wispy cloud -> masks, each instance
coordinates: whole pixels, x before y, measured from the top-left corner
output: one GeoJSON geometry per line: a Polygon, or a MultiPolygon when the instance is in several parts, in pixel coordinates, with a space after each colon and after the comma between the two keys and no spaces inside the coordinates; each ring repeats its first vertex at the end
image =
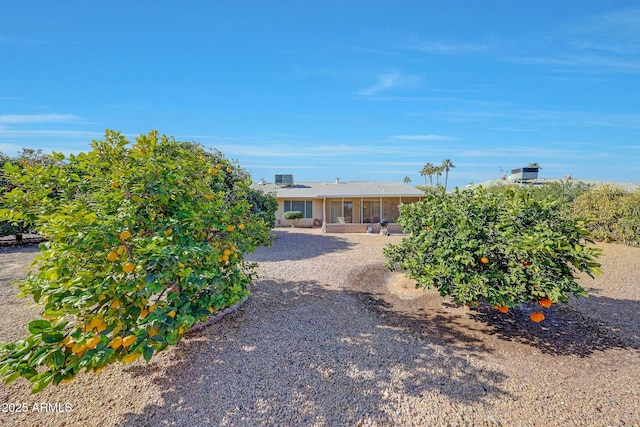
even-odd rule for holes
{"type": "Polygon", "coordinates": [[[393,70],[389,72],[378,76],[376,82],[371,86],[366,87],[359,90],[357,94],[364,96],[370,96],[394,89],[404,87],[414,86],[420,83],[422,79],[420,76],[412,75],[406,75],[397,70],[393,70]]]}
{"type": "Polygon", "coordinates": [[[452,56],[473,54],[486,51],[489,47],[485,44],[472,42],[425,40],[412,35],[399,38],[398,45],[399,49],[428,53],[444,55],[452,55],[452,56]]]}
{"type": "MultiPolygon", "coordinates": [[[[464,110],[452,110],[440,112],[444,116],[453,121],[468,122],[480,122],[501,119],[509,119],[518,126],[510,125],[511,130],[518,128],[538,128],[542,126],[555,126],[604,127],[636,129],[640,129],[640,114],[620,114],[586,111],[537,110],[533,109],[512,108],[506,109],[464,110]]],[[[508,127],[502,130],[509,130],[508,127]]]]}
{"type": "Polygon", "coordinates": [[[100,132],[73,130],[46,129],[28,130],[22,130],[8,129],[0,126],[0,137],[17,137],[28,138],[32,137],[45,138],[49,137],[64,138],[76,138],[93,139],[102,137],[104,134],[100,132]]]}
{"type": "Polygon", "coordinates": [[[510,62],[528,65],[550,66],[559,71],[568,71],[580,73],[640,73],[640,8],[635,8],[594,16],[577,21],[571,22],[547,34],[541,34],[535,39],[545,39],[549,43],[523,43],[524,49],[517,54],[505,55],[504,59],[510,62]]]}
{"type": "Polygon", "coordinates": [[[0,115],[0,124],[22,124],[45,123],[59,123],[78,122],[82,120],[80,117],[70,114],[58,114],[53,113],[49,114],[10,114],[0,115]]]}
{"type": "Polygon", "coordinates": [[[391,138],[400,140],[415,141],[454,141],[459,139],[448,136],[433,134],[423,134],[421,135],[397,135],[391,136],[391,138]]]}

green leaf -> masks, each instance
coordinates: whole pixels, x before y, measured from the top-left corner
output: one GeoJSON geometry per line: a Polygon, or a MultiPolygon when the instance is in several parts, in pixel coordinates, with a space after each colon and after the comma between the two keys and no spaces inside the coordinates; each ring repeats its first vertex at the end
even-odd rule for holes
{"type": "Polygon", "coordinates": [[[37,334],[41,333],[46,329],[52,328],[51,327],[51,323],[47,320],[41,319],[31,321],[28,326],[30,334],[37,334]]]}
{"type": "Polygon", "coordinates": [[[57,350],[51,354],[51,360],[54,366],[56,367],[60,367],[64,366],[65,360],[65,356],[64,354],[61,350],[57,350]]]}
{"type": "Polygon", "coordinates": [[[55,332],[47,333],[49,332],[44,332],[42,336],[43,341],[46,343],[56,343],[61,341],[64,337],[63,333],[61,332],[55,332]]]}
{"type": "Polygon", "coordinates": [[[43,378],[37,381],[31,391],[31,394],[35,394],[41,391],[48,385],[51,383],[54,377],[54,374],[50,372],[49,375],[44,376],[43,378]]]}
{"type": "Polygon", "coordinates": [[[145,346],[143,352],[143,356],[146,361],[149,362],[154,352],[154,348],[150,346],[145,346]]]}
{"type": "Polygon", "coordinates": [[[20,373],[21,372],[18,371],[14,372],[4,378],[3,377],[5,384],[9,384],[14,381],[19,377],[20,377],[20,373]]]}

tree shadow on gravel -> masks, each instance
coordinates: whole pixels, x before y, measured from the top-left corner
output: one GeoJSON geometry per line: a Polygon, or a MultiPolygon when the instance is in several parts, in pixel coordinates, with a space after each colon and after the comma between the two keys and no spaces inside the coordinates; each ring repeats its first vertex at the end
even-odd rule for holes
{"type": "Polygon", "coordinates": [[[429,322],[429,328],[439,332],[440,339],[448,345],[464,336],[462,331],[467,330],[470,336],[469,347],[486,349],[489,336],[505,342],[529,346],[549,355],[589,357],[594,353],[614,349],[640,349],[640,340],[636,332],[640,329],[640,302],[631,300],[620,300],[598,296],[591,290],[589,299],[572,298],[569,304],[555,305],[546,310],[536,305],[528,304],[512,308],[506,315],[484,304],[473,310],[468,310],[461,315],[454,313],[457,306],[448,299],[438,297],[439,303],[428,306],[426,300],[403,301],[390,295],[384,285],[392,273],[380,266],[372,266],[366,270],[357,272],[351,282],[353,287],[367,290],[371,306],[376,306],[377,311],[383,314],[398,311],[414,314],[415,320],[411,325],[412,331],[420,331],[423,323],[429,322]],[[528,316],[535,311],[542,311],[546,317],[542,323],[533,323],[528,316]],[[616,317],[615,312],[626,313],[637,313],[637,315],[616,317]]]}
{"type": "Polygon", "coordinates": [[[291,261],[307,259],[321,256],[329,253],[345,251],[356,245],[340,237],[326,234],[313,234],[308,232],[280,231],[274,231],[275,237],[273,246],[269,247],[260,247],[253,253],[246,257],[248,261],[258,262],[269,261],[291,261]]]}
{"type": "Polygon", "coordinates": [[[640,305],[639,301],[619,300],[603,297],[593,296],[589,298],[591,304],[599,305],[610,313],[614,313],[623,305],[628,305],[639,315],[632,319],[624,320],[637,323],[635,328],[626,328],[630,323],[600,320],[584,311],[582,307],[574,307],[570,304],[562,306],[555,305],[546,310],[531,304],[527,304],[511,309],[506,316],[487,306],[483,306],[471,313],[470,317],[491,327],[486,334],[495,335],[501,339],[516,342],[539,349],[543,353],[560,356],[575,355],[581,357],[588,357],[595,353],[617,348],[622,349],[640,349],[640,338],[633,332],[639,330],[637,325],[640,314],[640,305]],[[529,315],[535,311],[542,311],[546,320],[537,324],[529,320],[529,315]]]}
{"type": "Polygon", "coordinates": [[[332,290],[314,281],[281,283],[261,281],[256,284],[253,295],[240,309],[182,341],[176,353],[184,352],[180,360],[167,364],[158,371],[158,362],[152,361],[149,367],[135,366],[127,369],[130,375],[152,375],[154,384],[161,389],[164,405],[148,404],[141,414],[128,413],[124,426],[180,425],[190,419],[190,425],[352,425],[363,423],[390,425],[432,419],[435,413],[451,413],[455,404],[482,403],[489,406],[492,399],[511,398],[500,386],[506,379],[503,373],[487,368],[481,357],[469,358],[470,337],[442,324],[429,324],[390,309],[365,293],[354,290],[347,292],[332,290]],[[445,347],[434,345],[431,337],[447,336],[449,344],[445,347]],[[384,317],[370,311],[372,306],[384,312],[384,317]]]}

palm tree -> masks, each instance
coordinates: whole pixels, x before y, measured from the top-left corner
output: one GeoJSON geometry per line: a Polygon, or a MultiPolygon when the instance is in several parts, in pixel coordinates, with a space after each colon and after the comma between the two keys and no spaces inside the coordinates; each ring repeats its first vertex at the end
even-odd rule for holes
{"type": "Polygon", "coordinates": [[[403,180],[404,183],[408,185],[411,181],[410,177],[406,176],[405,176],[403,180]]]}
{"type": "Polygon", "coordinates": [[[439,176],[441,176],[444,169],[442,166],[434,166],[433,169],[433,173],[436,175],[437,183],[436,185],[439,186],[439,176]]]}
{"type": "Polygon", "coordinates": [[[528,163],[530,164],[526,167],[529,168],[533,168],[542,169],[542,167],[536,162],[531,162],[533,163],[528,163]]]}
{"type": "Polygon", "coordinates": [[[448,178],[448,174],[451,169],[455,167],[455,166],[450,159],[445,159],[442,164],[441,168],[445,171],[445,189],[447,188],[448,178]]]}
{"type": "Polygon", "coordinates": [[[421,172],[421,175],[425,176],[425,185],[426,183],[426,176],[428,175],[429,177],[430,185],[434,185],[433,184],[432,178],[435,173],[435,166],[431,163],[426,163],[421,172]]]}

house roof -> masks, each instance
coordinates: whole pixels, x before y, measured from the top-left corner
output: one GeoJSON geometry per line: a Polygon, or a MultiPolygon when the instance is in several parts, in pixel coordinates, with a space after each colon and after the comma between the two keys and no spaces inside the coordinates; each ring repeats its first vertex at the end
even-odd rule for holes
{"type": "Polygon", "coordinates": [[[253,188],[262,190],[266,192],[274,192],[277,198],[302,198],[306,199],[315,198],[350,197],[415,197],[424,196],[424,192],[416,188],[400,182],[356,181],[350,182],[297,182],[291,187],[287,187],[277,186],[273,183],[256,183],[252,184],[253,188]]]}
{"type": "MultiPolygon", "coordinates": [[[[628,191],[633,191],[640,190],[640,184],[637,182],[622,182],[608,181],[592,180],[576,179],[574,178],[570,180],[559,178],[538,178],[538,179],[525,183],[527,184],[542,185],[555,182],[560,182],[564,183],[568,182],[575,183],[580,183],[597,186],[602,185],[611,185],[620,187],[628,191]]],[[[507,180],[494,179],[481,182],[476,184],[468,185],[464,188],[475,188],[479,186],[486,187],[494,185],[515,185],[519,183],[507,180]]]]}

